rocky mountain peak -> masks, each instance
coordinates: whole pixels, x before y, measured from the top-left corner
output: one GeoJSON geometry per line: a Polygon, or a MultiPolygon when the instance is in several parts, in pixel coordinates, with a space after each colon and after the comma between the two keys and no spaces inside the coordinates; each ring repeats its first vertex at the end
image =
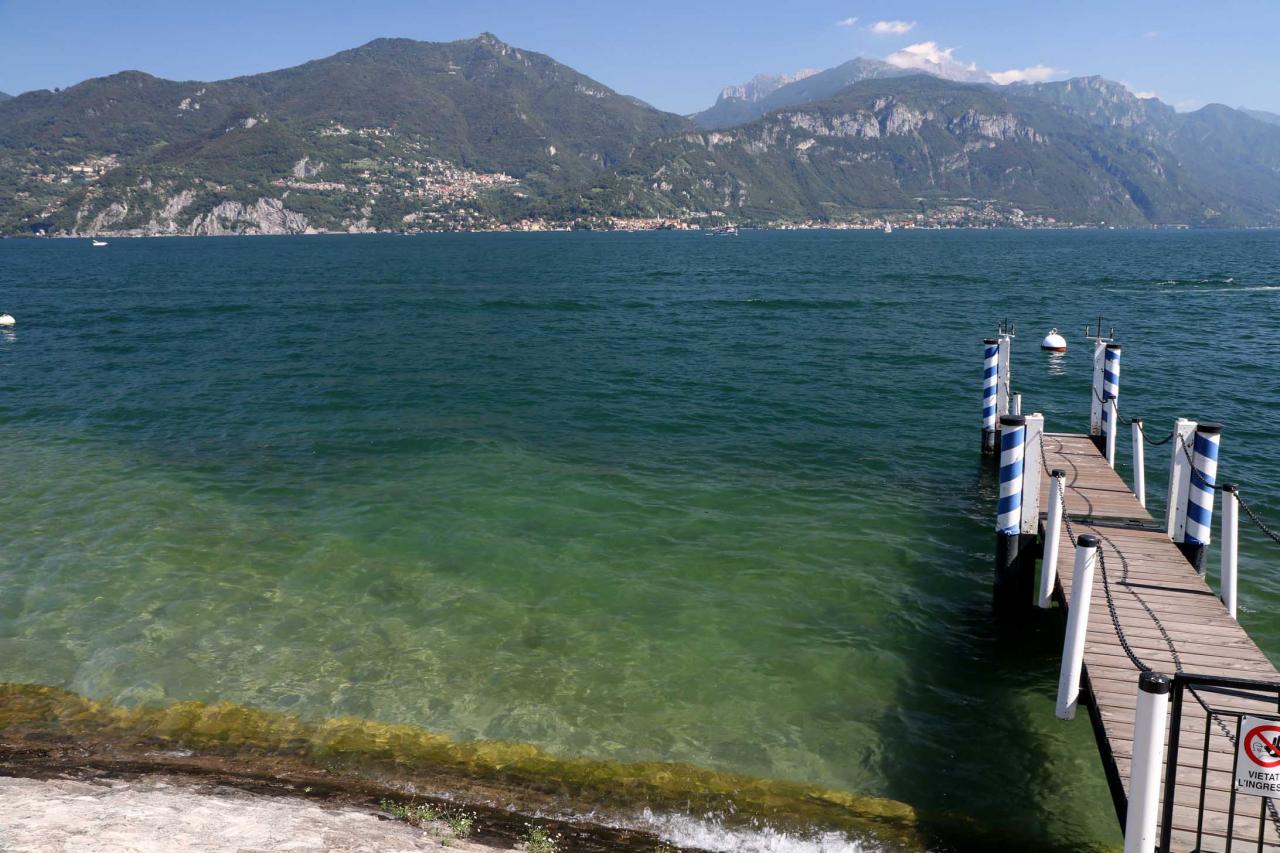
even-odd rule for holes
{"type": "Polygon", "coordinates": [[[820,72],[816,69],[802,69],[797,72],[777,74],[757,74],[745,83],[723,87],[718,100],[735,100],[753,103],[761,100],[784,86],[808,78],[820,72]]]}

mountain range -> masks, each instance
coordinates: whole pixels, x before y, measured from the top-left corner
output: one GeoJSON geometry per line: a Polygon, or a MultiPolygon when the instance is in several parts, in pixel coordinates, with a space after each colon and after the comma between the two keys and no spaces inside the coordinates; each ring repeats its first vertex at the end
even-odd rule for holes
{"type": "Polygon", "coordinates": [[[1259,110],[1248,109],[1244,107],[1237,107],[1238,110],[1258,120],[1269,124],[1280,125],[1280,114],[1259,110]]]}
{"type": "Polygon", "coordinates": [[[832,96],[847,86],[863,80],[904,76],[914,72],[898,68],[880,60],[857,58],[833,68],[818,72],[807,71],[794,75],[758,76],[744,87],[725,87],[715,105],[691,117],[701,127],[713,130],[754,121],[775,109],[817,101],[832,96]],[[766,83],[762,87],[758,81],[766,83]]]}
{"type": "Polygon", "coordinates": [[[1034,225],[1065,224],[1243,226],[1280,224],[1280,126],[1262,114],[1215,105],[1185,114],[1098,77],[1006,86],[950,80],[863,57],[824,71],[767,77],[723,90],[714,106],[692,117],[675,116],[620,93],[550,58],[486,35],[445,44],[386,38],[293,68],[216,82],[178,82],[130,70],[53,92],[34,91],[0,101],[0,234],[192,234],[402,231],[565,226],[609,227],[818,222],[871,224],[885,219],[925,225],[1034,225]]]}

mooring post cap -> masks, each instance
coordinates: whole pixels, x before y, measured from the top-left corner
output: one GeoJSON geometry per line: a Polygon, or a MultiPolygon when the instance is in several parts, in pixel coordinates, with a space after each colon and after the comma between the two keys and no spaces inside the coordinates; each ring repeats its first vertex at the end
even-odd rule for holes
{"type": "Polygon", "coordinates": [[[1099,541],[1098,537],[1092,534],[1085,533],[1080,535],[1077,539],[1077,546],[1085,548],[1097,548],[1099,541]]]}
{"type": "Polygon", "coordinates": [[[1066,472],[1062,469],[1053,469],[1050,473],[1052,477],[1066,477],[1066,472]]]}
{"type": "Polygon", "coordinates": [[[996,345],[999,343],[998,339],[989,338],[985,338],[982,342],[986,345],[996,345]]]}
{"type": "Polygon", "coordinates": [[[1110,350],[1121,351],[1122,347],[1121,343],[1117,342],[1110,342],[1106,344],[1106,349],[1110,350]]]}
{"type": "Polygon", "coordinates": [[[1001,426],[1008,426],[1012,427],[1025,425],[1025,416],[1021,415],[1002,415],[1000,418],[1000,422],[1001,426]]]}
{"type": "Polygon", "coordinates": [[[1165,674],[1152,671],[1148,671],[1140,673],[1139,680],[1139,687],[1144,692],[1154,694],[1167,694],[1171,692],[1172,684],[1172,680],[1165,674]]]}
{"type": "Polygon", "coordinates": [[[1233,483],[1222,484],[1221,488],[1223,492],[1228,493],[1234,494],[1238,492],[1238,485],[1233,483]]]}
{"type": "Polygon", "coordinates": [[[1134,417],[1130,419],[1131,423],[1139,425],[1143,424],[1143,420],[1142,417],[1134,417]]]}
{"type": "Polygon", "coordinates": [[[1196,431],[1205,434],[1221,434],[1223,427],[1222,423],[1211,422],[1200,422],[1197,427],[1196,431]]]}

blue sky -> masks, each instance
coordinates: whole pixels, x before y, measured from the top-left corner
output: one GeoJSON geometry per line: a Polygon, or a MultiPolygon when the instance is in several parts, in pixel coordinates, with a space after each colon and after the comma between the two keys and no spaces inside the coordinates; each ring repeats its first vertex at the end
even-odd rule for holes
{"type": "Polygon", "coordinates": [[[546,53],[624,93],[638,96],[661,108],[686,114],[709,105],[722,85],[744,81],[756,73],[829,67],[856,56],[925,56],[949,49],[953,60],[1012,77],[1104,75],[1187,110],[1214,101],[1280,112],[1280,2],[1195,2],[1191,0],[1079,0],[1069,4],[1027,0],[1019,2],[888,2],[856,0],[779,3],[775,0],[596,2],[377,0],[337,2],[289,0],[229,0],[200,4],[183,1],[113,0],[56,2],[0,0],[0,90],[13,94],[33,88],[51,88],[126,69],[139,69],[167,78],[208,80],[290,66],[386,35],[447,41],[490,31],[512,44],[546,53]]]}

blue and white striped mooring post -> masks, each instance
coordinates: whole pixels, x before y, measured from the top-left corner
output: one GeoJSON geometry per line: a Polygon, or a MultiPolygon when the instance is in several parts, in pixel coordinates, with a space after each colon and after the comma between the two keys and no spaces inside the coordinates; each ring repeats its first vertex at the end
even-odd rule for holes
{"type": "Polygon", "coordinates": [[[1118,404],[1121,344],[1111,342],[1106,344],[1103,372],[1103,405],[1101,414],[1104,451],[1109,465],[1114,469],[1116,443],[1118,427],[1118,404]]]}
{"type": "Polygon", "coordinates": [[[1024,415],[1002,415],[1000,419],[999,494],[996,523],[997,541],[993,604],[996,618],[1002,620],[1019,617],[1029,611],[1034,587],[1035,534],[1023,533],[1024,465],[1027,454],[1027,424],[1024,415]]]}
{"type": "Polygon", "coordinates": [[[1210,542],[1219,451],[1222,425],[1217,423],[1199,423],[1196,428],[1191,449],[1192,460],[1187,492],[1184,533],[1178,547],[1199,573],[1204,574],[1205,553],[1210,542]]]}
{"type": "Polygon", "coordinates": [[[994,454],[996,450],[997,422],[997,395],[999,364],[999,340],[989,338],[984,340],[984,375],[982,410],[982,453],[987,454],[994,454]]]}

